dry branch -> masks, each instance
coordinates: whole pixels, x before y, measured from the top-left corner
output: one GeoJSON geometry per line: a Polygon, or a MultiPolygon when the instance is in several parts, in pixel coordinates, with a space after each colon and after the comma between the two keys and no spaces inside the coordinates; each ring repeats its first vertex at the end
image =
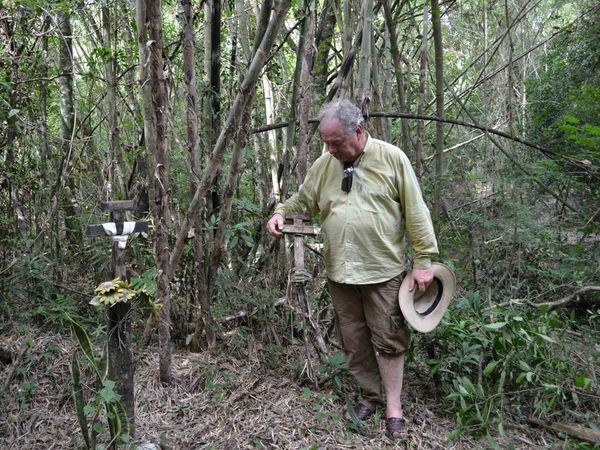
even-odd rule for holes
{"type": "Polygon", "coordinates": [[[586,286],[581,288],[575,292],[567,296],[555,301],[551,302],[537,303],[529,302],[527,303],[533,306],[538,307],[546,306],[550,308],[554,308],[558,306],[564,305],[573,301],[579,301],[581,295],[587,292],[594,291],[600,291],[600,286],[586,286]]]}
{"type": "MultiPolygon", "coordinates": [[[[369,117],[374,117],[394,118],[420,120],[435,121],[457,125],[480,130],[484,132],[497,135],[520,143],[524,145],[538,150],[548,156],[552,155],[558,157],[559,155],[549,149],[544,148],[526,140],[509,134],[493,128],[472,123],[446,118],[443,119],[433,116],[415,114],[399,112],[370,112],[369,117]]],[[[279,122],[281,123],[263,126],[251,129],[251,133],[260,133],[289,126],[289,122],[279,122]]],[[[309,121],[316,124],[317,120],[313,119],[309,121]]]]}
{"type": "Polygon", "coordinates": [[[572,425],[555,422],[549,422],[534,418],[529,418],[528,422],[534,425],[548,429],[558,433],[565,433],[578,439],[595,444],[600,444],[600,432],[580,425],[572,425]]]}
{"type": "Polygon", "coordinates": [[[550,308],[554,308],[568,303],[575,299],[575,301],[580,301],[580,295],[592,291],[600,291],[600,286],[585,286],[573,293],[558,300],[551,302],[538,303],[531,301],[522,299],[520,300],[513,299],[506,302],[500,303],[489,308],[486,308],[486,310],[497,307],[503,307],[508,306],[514,304],[526,304],[535,307],[541,307],[546,306],[550,308]]]}
{"type": "MultiPolygon", "coordinates": [[[[462,142],[443,150],[444,154],[451,151],[466,145],[480,138],[485,136],[485,132],[465,141],[463,142],[462,142]]],[[[433,154],[424,158],[423,157],[423,161],[427,161],[432,159],[437,155],[433,154]]]]}

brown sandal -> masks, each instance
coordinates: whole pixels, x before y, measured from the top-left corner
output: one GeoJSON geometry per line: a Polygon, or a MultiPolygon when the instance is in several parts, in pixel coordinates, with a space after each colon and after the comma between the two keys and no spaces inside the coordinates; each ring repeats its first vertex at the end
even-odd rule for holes
{"type": "Polygon", "coordinates": [[[387,436],[391,439],[397,439],[402,438],[407,436],[406,422],[404,418],[399,418],[394,417],[386,419],[386,428],[387,436]]]}

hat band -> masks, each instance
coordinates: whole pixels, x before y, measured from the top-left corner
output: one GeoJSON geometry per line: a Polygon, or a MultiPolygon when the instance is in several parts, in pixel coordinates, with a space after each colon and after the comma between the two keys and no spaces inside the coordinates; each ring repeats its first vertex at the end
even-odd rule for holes
{"type": "Polygon", "coordinates": [[[437,307],[442,297],[443,291],[443,286],[439,279],[438,278],[434,278],[434,280],[437,284],[438,289],[437,290],[437,295],[433,303],[432,304],[425,312],[421,313],[417,311],[418,314],[422,316],[426,316],[433,312],[437,307]]]}

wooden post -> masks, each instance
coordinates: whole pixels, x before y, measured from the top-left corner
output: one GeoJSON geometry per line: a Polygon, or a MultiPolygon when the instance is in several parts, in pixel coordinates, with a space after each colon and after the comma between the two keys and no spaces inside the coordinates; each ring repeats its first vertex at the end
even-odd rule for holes
{"type": "MultiPolygon", "coordinates": [[[[132,353],[131,336],[132,333],[130,317],[131,305],[129,301],[116,303],[107,309],[108,339],[108,378],[115,382],[116,391],[121,397],[121,401],[127,413],[130,434],[133,438],[135,428],[134,368],[132,353]]],[[[101,203],[101,210],[110,212],[111,223],[100,225],[89,225],[85,233],[89,236],[105,235],[122,237],[126,240],[127,233],[148,231],[148,222],[135,222],[133,229],[124,230],[125,218],[125,212],[134,208],[133,201],[114,201],[101,203]],[[111,229],[110,233],[105,230],[111,229]]],[[[126,247],[123,242],[113,238],[112,247],[112,279],[119,278],[127,281],[127,276],[125,260],[126,247]]]]}
{"type": "Polygon", "coordinates": [[[294,269],[304,269],[304,233],[302,233],[303,218],[297,216],[293,218],[293,224],[301,229],[299,233],[294,233],[294,269]]]}
{"type": "Polygon", "coordinates": [[[286,219],[291,219],[292,223],[283,225],[282,230],[284,234],[294,234],[294,266],[288,289],[294,302],[301,308],[301,316],[303,323],[304,337],[306,357],[305,370],[309,379],[317,384],[309,353],[309,340],[311,341],[321,361],[325,360],[328,354],[326,344],[318,324],[313,318],[310,304],[304,287],[310,278],[310,274],[306,271],[304,261],[304,236],[317,236],[320,232],[320,228],[309,224],[310,217],[305,215],[296,215],[286,219]]]}

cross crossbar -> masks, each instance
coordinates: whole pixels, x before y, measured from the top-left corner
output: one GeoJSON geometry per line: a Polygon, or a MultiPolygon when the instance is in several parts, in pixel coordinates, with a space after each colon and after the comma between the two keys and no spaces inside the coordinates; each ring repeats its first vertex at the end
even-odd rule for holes
{"type": "Polygon", "coordinates": [[[117,211],[128,211],[134,209],[134,200],[120,200],[118,201],[113,201],[101,202],[100,206],[102,211],[106,211],[110,212],[117,211]]]}
{"type": "Polygon", "coordinates": [[[293,223],[295,224],[284,224],[281,231],[285,234],[292,234],[297,235],[295,234],[306,235],[316,235],[320,234],[320,228],[316,226],[300,223],[302,224],[293,223]]]}
{"type": "Polygon", "coordinates": [[[284,224],[281,231],[285,234],[294,234],[294,270],[299,273],[304,272],[304,252],[303,241],[305,236],[314,236],[320,234],[320,228],[306,223],[311,218],[305,215],[294,215],[285,219],[293,221],[291,224],[284,224]]]}
{"type": "MultiPolygon", "coordinates": [[[[109,236],[113,235],[108,232],[106,226],[114,225],[116,231],[116,235],[123,235],[123,232],[126,222],[111,222],[104,224],[92,225],[88,225],[86,229],[86,236],[109,236]]],[[[148,233],[148,222],[143,221],[141,222],[135,222],[134,229],[128,234],[142,232],[148,233]]]]}

